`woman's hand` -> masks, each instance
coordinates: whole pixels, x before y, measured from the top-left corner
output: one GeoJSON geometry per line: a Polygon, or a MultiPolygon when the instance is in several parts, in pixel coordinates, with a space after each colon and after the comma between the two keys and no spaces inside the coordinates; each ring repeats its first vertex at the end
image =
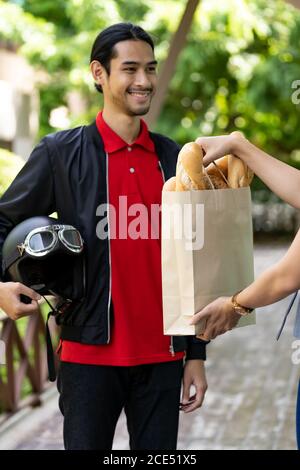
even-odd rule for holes
{"type": "Polygon", "coordinates": [[[226,135],[211,137],[198,137],[195,142],[201,146],[205,154],[203,161],[205,167],[213,161],[218,159],[228,154],[232,154],[242,160],[254,173],[259,178],[280,198],[297,209],[300,209],[300,171],[261,150],[245,138],[240,131],[235,131],[230,134],[226,135]]]}
{"type": "Polygon", "coordinates": [[[203,320],[206,320],[205,330],[202,334],[197,336],[199,338],[207,341],[213,339],[217,336],[222,334],[230,330],[235,327],[242,315],[237,314],[234,310],[231,301],[231,297],[220,297],[206,306],[199,312],[194,315],[192,320],[189,324],[194,325],[203,320]]]}
{"type": "Polygon", "coordinates": [[[235,152],[239,142],[243,140],[246,140],[241,132],[235,131],[228,135],[224,135],[211,137],[200,137],[196,139],[196,143],[201,146],[205,153],[203,160],[204,167],[213,161],[222,157],[228,154],[235,154],[235,152]]]}

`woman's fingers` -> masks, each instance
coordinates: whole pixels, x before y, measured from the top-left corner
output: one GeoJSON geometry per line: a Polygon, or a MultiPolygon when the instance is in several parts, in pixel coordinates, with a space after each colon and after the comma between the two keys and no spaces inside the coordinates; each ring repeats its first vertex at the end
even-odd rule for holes
{"type": "Polygon", "coordinates": [[[206,167],[212,162],[219,159],[226,155],[231,153],[232,147],[232,142],[235,134],[240,134],[239,132],[235,132],[229,135],[214,136],[204,137],[199,137],[194,141],[199,145],[200,145],[202,149],[204,154],[203,161],[203,165],[206,167]]]}
{"type": "Polygon", "coordinates": [[[208,319],[210,314],[209,309],[206,307],[199,312],[193,315],[193,316],[190,322],[190,325],[194,325],[205,319],[208,319]]]}

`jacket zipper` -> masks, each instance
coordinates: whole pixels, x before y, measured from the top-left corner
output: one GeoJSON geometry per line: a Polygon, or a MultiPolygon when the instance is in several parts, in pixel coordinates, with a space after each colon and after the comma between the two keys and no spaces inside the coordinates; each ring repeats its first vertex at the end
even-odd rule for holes
{"type": "Polygon", "coordinates": [[[108,234],[108,241],[109,261],[109,290],[108,309],[107,313],[108,323],[108,332],[107,345],[110,341],[110,316],[111,296],[111,261],[110,240],[110,236],[109,215],[109,191],[108,170],[108,154],[106,151],[106,178],[107,198],[107,214],[108,234]]]}
{"type": "Polygon", "coordinates": [[[173,343],[173,336],[171,336],[171,341],[170,345],[169,350],[172,356],[175,356],[175,353],[173,343]]]}
{"type": "MultiPolygon", "coordinates": [[[[173,336],[171,336],[170,344],[169,348],[169,352],[170,352],[172,356],[175,356],[175,354],[173,342],[173,336]]],[[[161,170],[163,181],[164,184],[166,181],[164,171],[162,167],[160,160],[159,162],[158,161],[159,165],[159,166],[161,170]]]]}
{"type": "Polygon", "coordinates": [[[162,167],[160,160],[158,163],[161,170],[163,180],[164,184],[166,182],[163,168],[162,167]]]}

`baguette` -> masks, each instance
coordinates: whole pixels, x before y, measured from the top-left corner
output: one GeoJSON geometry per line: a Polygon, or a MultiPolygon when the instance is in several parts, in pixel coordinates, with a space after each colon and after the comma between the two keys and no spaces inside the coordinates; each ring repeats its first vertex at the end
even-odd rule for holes
{"type": "Polygon", "coordinates": [[[233,188],[238,188],[248,186],[251,184],[254,174],[252,170],[239,158],[232,155],[228,155],[228,179],[229,187],[235,189],[233,188]]]}
{"type": "Polygon", "coordinates": [[[176,177],[172,177],[166,181],[163,186],[163,191],[175,191],[176,189],[176,177]]]}
{"type": "Polygon", "coordinates": [[[209,164],[205,172],[203,165],[203,152],[200,146],[194,142],[190,142],[183,146],[178,155],[176,171],[176,177],[173,177],[166,181],[163,187],[163,191],[181,191],[196,190],[219,189],[232,188],[232,189],[249,186],[253,178],[254,174],[252,170],[239,158],[230,154],[223,157],[209,164]]]}
{"type": "Polygon", "coordinates": [[[227,155],[214,162],[210,163],[206,169],[206,171],[215,189],[223,189],[228,188],[228,184],[226,182],[228,175],[228,157],[227,155]]]}
{"type": "Polygon", "coordinates": [[[206,189],[206,183],[203,171],[203,154],[202,150],[200,146],[194,142],[192,142],[184,145],[180,151],[178,156],[176,172],[176,191],[199,190],[206,189]]]}

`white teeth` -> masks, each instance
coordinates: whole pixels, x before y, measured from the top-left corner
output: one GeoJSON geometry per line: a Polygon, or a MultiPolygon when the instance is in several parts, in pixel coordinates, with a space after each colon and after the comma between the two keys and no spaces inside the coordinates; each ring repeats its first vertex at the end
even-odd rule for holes
{"type": "Polygon", "coordinates": [[[140,92],[129,92],[129,94],[139,96],[144,96],[142,97],[147,96],[151,93],[147,92],[142,92],[144,93],[140,92]]]}

